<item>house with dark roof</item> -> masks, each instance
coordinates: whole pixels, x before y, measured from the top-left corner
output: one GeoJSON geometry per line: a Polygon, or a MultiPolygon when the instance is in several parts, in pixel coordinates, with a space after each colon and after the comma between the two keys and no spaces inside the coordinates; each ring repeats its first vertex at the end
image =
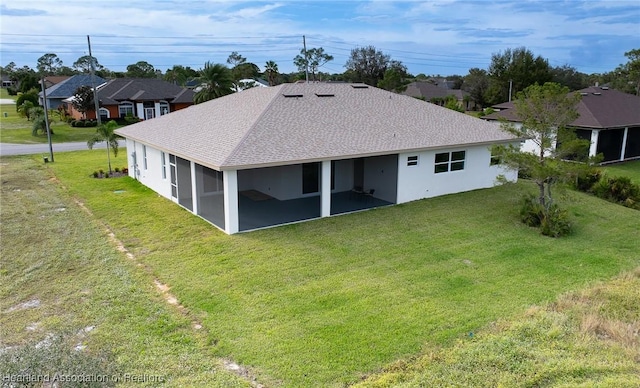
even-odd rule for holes
{"type": "MultiPolygon", "coordinates": [[[[106,81],[102,78],[97,76],[85,75],[73,75],[75,76],[67,77],[49,87],[45,90],[47,99],[47,107],[50,109],[57,109],[59,106],[64,105],[64,100],[73,96],[78,88],[82,86],[90,86],[88,87],[98,86],[106,81]]],[[[39,94],[39,104],[44,107],[44,95],[42,91],[39,94]]]]}
{"type": "MultiPolygon", "coordinates": [[[[115,118],[122,118],[130,116],[146,120],[161,116],[187,107],[193,104],[194,91],[168,82],[160,79],[140,78],[116,78],[99,85],[97,89],[100,116],[103,121],[115,118]]],[[[66,107],[70,115],[77,119],[83,118],[82,113],[77,111],[68,99],[66,107]]],[[[89,110],[87,114],[87,119],[96,119],[95,110],[89,110]]]]}
{"type": "Polygon", "coordinates": [[[520,140],[501,130],[499,125],[416,99],[362,84],[334,83],[295,83],[262,88],[252,88],[196,105],[159,118],[130,125],[115,131],[126,139],[130,176],[216,226],[228,234],[412,201],[425,198],[494,186],[499,175],[515,182],[518,173],[491,163],[490,147],[495,144],[519,144],[520,140]]]}
{"type": "MultiPolygon", "coordinates": [[[[581,100],[577,106],[579,117],[569,125],[576,130],[577,137],[589,140],[591,144],[589,152],[590,156],[602,154],[604,163],[615,162],[640,158],[640,97],[604,87],[595,87],[595,86],[572,92],[581,94],[581,100]]],[[[495,106],[499,111],[483,117],[483,119],[493,121],[503,119],[517,124],[521,121],[516,113],[513,101],[495,106]]],[[[527,141],[523,147],[532,151],[531,144],[527,141]]]]}
{"type": "Polygon", "coordinates": [[[443,85],[435,84],[428,81],[415,81],[408,84],[406,90],[400,94],[402,94],[417,98],[440,105],[444,105],[443,101],[449,96],[453,96],[458,102],[459,107],[460,107],[466,111],[474,109],[475,105],[468,92],[462,90],[450,89],[448,83],[443,85]]]}

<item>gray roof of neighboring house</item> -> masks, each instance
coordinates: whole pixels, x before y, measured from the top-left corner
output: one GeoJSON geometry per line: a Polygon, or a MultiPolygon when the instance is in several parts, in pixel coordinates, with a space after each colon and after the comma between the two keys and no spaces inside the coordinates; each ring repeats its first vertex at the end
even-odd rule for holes
{"type": "Polygon", "coordinates": [[[241,169],[334,159],[342,159],[430,149],[513,141],[514,137],[500,130],[499,125],[416,99],[361,84],[321,83],[295,83],[266,88],[253,88],[183,109],[160,117],[124,127],[115,131],[120,135],[215,169],[241,169]]]}
{"type": "MultiPolygon", "coordinates": [[[[604,87],[589,87],[573,92],[582,94],[582,98],[577,107],[579,117],[571,123],[571,126],[586,128],[604,129],[611,128],[619,128],[633,126],[640,126],[640,97],[604,87]]],[[[514,102],[499,104],[500,110],[482,118],[489,120],[496,120],[503,118],[507,120],[516,122],[520,121],[514,108],[514,102]]]]}
{"type": "MultiPolygon", "coordinates": [[[[73,96],[78,88],[82,86],[90,86],[94,85],[97,86],[105,82],[103,78],[96,76],[92,85],[91,75],[74,75],[46,89],[47,99],[57,98],[67,98],[73,96]]],[[[38,95],[43,96],[42,91],[38,95]]]]}
{"type": "Polygon", "coordinates": [[[462,100],[464,96],[470,93],[460,90],[455,90],[442,87],[427,81],[416,81],[407,85],[407,89],[402,94],[418,98],[424,98],[425,101],[429,101],[433,98],[443,98],[449,95],[454,95],[458,100],[462,100]]]}
{"type": "Polygon", "coordinates": [[[98,97],[102,105],[116,105],[125,100],[132,101],[154,101],[165,100],[171,103],[193,103],[193,97],[195,93],[193,91],[160,79],[150,78],[117,78],[109,81],[98,89],[98,97]]]}

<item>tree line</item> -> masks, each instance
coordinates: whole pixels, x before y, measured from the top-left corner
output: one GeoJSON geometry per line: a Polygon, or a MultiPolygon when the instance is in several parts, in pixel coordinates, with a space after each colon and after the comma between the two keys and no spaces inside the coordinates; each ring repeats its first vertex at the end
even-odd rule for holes
{"type": "Polygon", "coordinates": [[[353,48],[345,65],[346,70],[342,73],[327,73],[321,71],[322,67],[335,58],[320,47],[303,50],[292,60],[298,71],[289,73],[280,73],[276,61],[267,61],[262,68],[237,52],[232,52],[226,60],[226,64],[206,62],[202,69],[194,69],[188,66],[176,65],[163,72],[144,60],[128,65],[125,72],[113,72],[101,65],[96,58],[85,55],[80,57],[69,67],[54,53],[46,53],[38,59],[36,69],[25,66],[19,69],[13,61],[0,69],[1,74],[19,83],[22,92],[38,87],[39,76],[87,74],[93,69],[96,75],[106,78],[159,78],[184,87],[190,82],[199,82],[204,88],[197,101],[203,101],[253,86],[241,80],[262,78],[271,85],[307,79],[311,81],[330,81],[361,82],[395,92],[402,92],[411,81],[428,80],[433,77],[444,78],[452,82],[454,88],[467,91],[478,107],[489,106],[507,101],[530,85],[554,82],[575,90],[581,89],[597,82],[625,92],[640,95],[640,48],[625,53],[628,61],[610,72],[589,74],[583,73],[568,65],[550,67],[548,60],[524,47],[511,48],[492,54],[490,64],[487,69],[471,68],[466,75],[428,76],[424,74],[411,75],[404,64],[372,46],[353,48]]]}

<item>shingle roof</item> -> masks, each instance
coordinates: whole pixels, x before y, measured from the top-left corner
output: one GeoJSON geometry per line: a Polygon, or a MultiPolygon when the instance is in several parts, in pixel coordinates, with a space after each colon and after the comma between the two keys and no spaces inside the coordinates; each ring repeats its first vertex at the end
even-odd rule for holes
{"type": "Polygon", "coordinates": [[[376,155],[407,151],[512,141],[512,136],[500,130],[498,124],[485,121],[407,96],[396,94],[361,84],[357,89],[350,84],[328,83],[285,84],[268,88],[254,88],[196,105],[150,120],[128,126],[117,130],[118,134],[216,169],[237,169],[376,155]]]}
{"type": "MultiPolygon", "coordinates": [[[[47,98],[67,98],[74,95],[75,91],[82,86],[92,86],[91,75],[74,75],[46,89],[47,98]]],[[[95,76],[94,83],[93,85],[97,86],[105,82],[103,78],[95,76]]],[[[42,97],[42,91],[38,94],[42,97]]]]}
{"type": "Polygon", "coordinates": [[[152,101],[165,100],[171,103],[182,103],[193,102],[194,92],[180,86],[165,81],[160,79],[146,78],[137,79],[135,78],[118,78],[109,81],[103,86],[98,89],[98,97],[102,105],[115,105],[125,100],[138,101],[152,101]]]}
{"type": "MultiPolygon", "coordinates": [[[[574,92],[582,94],[582,98],[576,109],[580,115],[576,120],[571,123],[571,126],[587,128],[603,129],[620,128],[640,125],[640,97],[618,91],[611,89],[599,87],[590,87],[574,92]]],[[[513,102],[498,105],[502,110],[483,117],[487,120],[498,120],[500,117],[510,121],[520,121],[515,111],[513,102]]]]}

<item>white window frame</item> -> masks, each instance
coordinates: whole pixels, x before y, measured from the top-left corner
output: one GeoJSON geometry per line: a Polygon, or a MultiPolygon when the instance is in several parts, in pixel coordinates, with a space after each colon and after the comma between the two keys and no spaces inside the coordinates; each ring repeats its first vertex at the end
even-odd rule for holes
{"type": "Polygon", "coordinates": [[[434,161],[434,173],[436,174],[448,172],[460,171],[464,170],[465,166],[466,158],[466,150],[458,150],[456,151],[452,151],[439,153],[435,154],[434,161]],[[446,155],[447,159],[445,161],[441,156],[446,155]],[[462,154],[462,158],[460,158],[460,154],[462,154]],[[442,159],[439,161],[437,160],[442,159]]]}
{"type": "Polygon", "coordinates": [[[118,108],[120,117],[125,117],[129,115],[129,113],[133,116],[135,116],[135,112],[134,105],[132,102],[128,101],[124,101],[119,104],[118,108]]]}
{"type": "Polygon", "coordinates": [[[142,146],[143,154],[143,169],[146,171],[148,169],[147,156],[147,150],[146,145],[144,145],[142,146]]]}
{"type": "Polygon", "coordinates": [[[162,179],[165,180],[167,179],[166,166],[166,157],[165,152],[161,152],[161,157],[162,175],[162,179]]]}

